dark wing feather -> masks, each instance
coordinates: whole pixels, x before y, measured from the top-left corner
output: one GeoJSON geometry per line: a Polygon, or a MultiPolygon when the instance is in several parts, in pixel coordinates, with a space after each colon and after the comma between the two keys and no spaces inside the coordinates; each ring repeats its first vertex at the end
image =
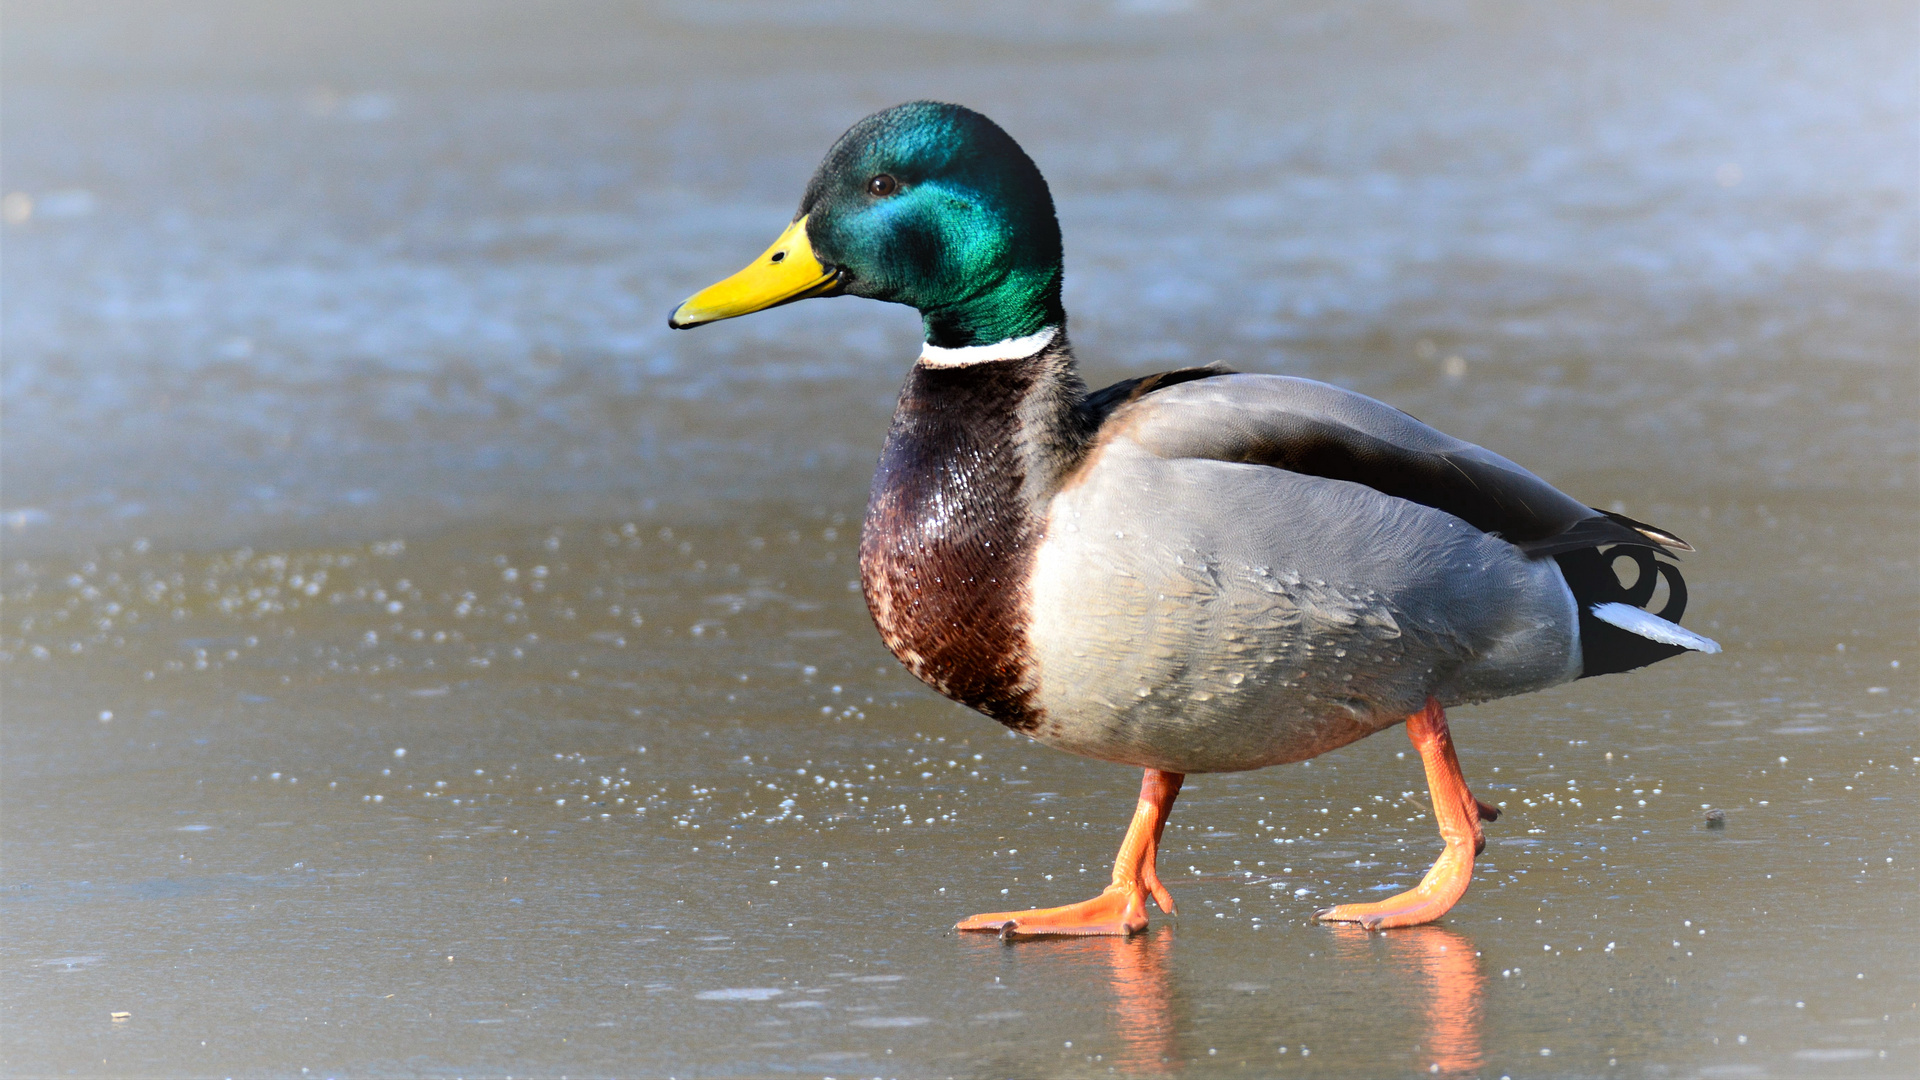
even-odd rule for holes
{"type": "Polygon", "coordinates": [[[1625,517],[1587,507],[1516,464],[1471,443],[1448,436],[1379,401],[1323,383],[1293,377],[1214,373],[1206,369],[1190,369],[1120,384],[1089,397],[1109,410],[1105,422],[1158,454],[1264,465],[1304,474],[1360,483],[1386,494],[1450,513],[1539,557],[1610,544],[1688,549],[1677,537],[1625,517]]]}
{"type": "Polygon", "coordinates": [[[1692,547],[1676,535],[1618,513],[1593,509],[1593,516],[1580,520],[1561,532],[1539,541],[1523,541],[1516,544],[1532,556],[1553,555],[1599,546],[1624,543],[1644,547],[1657,547],[1680,551],[1693,551],[1692,547]]]}
{"type": "Polygon", "coordinates": [[[1082,404],[1081,410],[1088,423],[1089,429],[1096,429],[1116,410],[1154,392],[1182,383],[1237,373],[1221,364],[1210,364],[1204,366],[1179,369],[1124,380],[1088,394],[1082,404]]]}

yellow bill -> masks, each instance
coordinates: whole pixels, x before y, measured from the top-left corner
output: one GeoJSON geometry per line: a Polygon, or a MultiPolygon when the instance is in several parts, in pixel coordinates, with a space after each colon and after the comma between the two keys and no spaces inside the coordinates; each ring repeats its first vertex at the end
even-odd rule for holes
{"type": "Polygon", "coordinates": [[[807,216],[794,221],[762,255],[742,270],[686,299],[670,316],[669,325],[677,330],[754,312],[793,301],[833,293],[839,286],[839,274],[822,266],[813,253],[806,232],[807,216]]]}

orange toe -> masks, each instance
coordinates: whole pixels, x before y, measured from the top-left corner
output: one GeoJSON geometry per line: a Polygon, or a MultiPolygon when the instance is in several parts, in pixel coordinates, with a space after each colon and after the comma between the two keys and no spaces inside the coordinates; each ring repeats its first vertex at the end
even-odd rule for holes
{"type": "Polygon", "coordinates": [[[1149,864],[1143,870],[1141,883],[1147,894],[1151,896],[1160,910],[1169,915],[1178,915],[1171,893],[1160,880],[1153,866],[1149,864]]]}

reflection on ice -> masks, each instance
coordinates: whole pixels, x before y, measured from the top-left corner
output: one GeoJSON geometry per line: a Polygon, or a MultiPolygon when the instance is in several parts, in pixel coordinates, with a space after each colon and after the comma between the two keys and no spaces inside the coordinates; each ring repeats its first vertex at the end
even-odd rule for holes
{"type": "Polygon", "coordinates": [[[1179,1071],[1182,1065],[1175,1046],[1179,1023],[1173,1011],[1170,983],[1175,936],[1171,929],[1164,929],[1132,938],[1092,939],[1103,945],[1110,974],[1115,1026],[1125,1050],[1116,1058],[1120,1067],[1133,1074],[1153,1074],[1179,1071]]]}
{"type": "MultiPolygon", "coordinates": [[[[1185,1067],[1179,1049],[1181,1031],[1190,1020],[1176,1006],[1173,972],[1174,928],[1163,924],[1134,937],[1049,937],[1024,941],[1014,950],[996,938],[965,934],[955,936],[956,944],[974,954],[1003,952],[1016,958],[1025,976],[1076,997],[1097,986],[1106,1003],[1120,1048],[1113,1056],[1113,1065],[1129,1075],[1178,1073],[1185,1067]]],[[[1004,1010],[977,1015],[979,1021],[1008,1022],[1026,1020],[1026,1011],[1004,1010]]]]}
{"type": "Polygon", "coordinates": [[[1428,925],[1372,934],[1354,927],[1332,927],[1338,957],[1355,964],[1383,962],[1393,970],[1401,999],[1394,1006],[1415,1005],[1425,1019],[1425,1033],[1420,1043],[1430,1056],[1434,1072],[1447,1076],[1472,1075],[1486,1063],[1482,1028],[1487,1008],[1487,977],[1473,940],[1444,926],[1428,925]]]}

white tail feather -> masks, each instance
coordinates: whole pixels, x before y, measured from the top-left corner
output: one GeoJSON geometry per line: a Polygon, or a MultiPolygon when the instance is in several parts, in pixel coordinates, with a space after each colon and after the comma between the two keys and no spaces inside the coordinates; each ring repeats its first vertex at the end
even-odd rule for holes
{"type": "Polygon", "coordinates": [[[1623,603],[1613,602],[1593,605],[1591,611],[1594,616],[1604,622],[1650,640],[1708,654],[1721,652],[1720,646],[1712,640],[1646,611],[1623,603]]]}

